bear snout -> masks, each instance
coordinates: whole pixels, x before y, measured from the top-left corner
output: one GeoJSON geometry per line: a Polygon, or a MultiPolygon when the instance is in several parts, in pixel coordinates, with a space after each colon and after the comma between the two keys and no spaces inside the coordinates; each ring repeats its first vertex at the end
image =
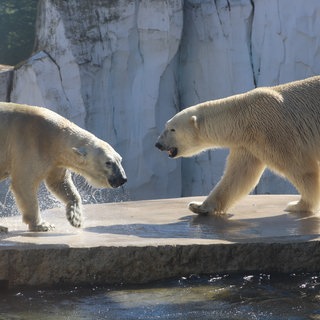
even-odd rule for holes
{"type": "Polygon", "coordinates": [[[118,161],[118,163],[114,162],[113,164],[112,162],[112,169],[107,176],[107,178],[109,185],[113,188],[117,188],[127,182],[127,177],[125,172],[122,166],[118,161]]]}
{"type": "Polygon", "coordinates": [[[119,176],[117,177],[113,177],[109,179],[109,184],[110,184],[112,188],[117,188],[121,186],[122,185],[127,182],[127,177],[123,176],[119,176]]]}
{"type": "Polygon", "coordinates": [[[169,157],[172,158],[176,157],[178,153],[178,148],[174,147],[167,147],[163,146],[160,142],[157,142],[155,145],[155,147],[162,151],[166,151],[167,152],[169,157]]]}
{"type": "Polygon", "coordinates": [[[166,150],[165,149],[163,145],[159,142],[158,141],[155,145],[155,147],[162,151],[166,150]]]}

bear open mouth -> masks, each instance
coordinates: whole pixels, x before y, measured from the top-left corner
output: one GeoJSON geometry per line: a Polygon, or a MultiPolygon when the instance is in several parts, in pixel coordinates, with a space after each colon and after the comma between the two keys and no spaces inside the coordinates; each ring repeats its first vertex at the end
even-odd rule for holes
{"type": "Polygon", "coordinates": [[[170,158],[173,158],[177,156],[178,150],[176,147],[172,147],[167,150],[167,151],[170,158]]]}

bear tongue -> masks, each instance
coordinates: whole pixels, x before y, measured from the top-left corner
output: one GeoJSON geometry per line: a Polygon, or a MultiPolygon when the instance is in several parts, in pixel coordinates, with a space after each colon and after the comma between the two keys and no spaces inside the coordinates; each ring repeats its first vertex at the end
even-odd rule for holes
{"type": "Polygon", "coordinates": [[[170,148],[169,148],[167,152],[168,152],[169,157],[174,158],[177,154],[177,148],[173,147],[172,147],[170,148]]]}

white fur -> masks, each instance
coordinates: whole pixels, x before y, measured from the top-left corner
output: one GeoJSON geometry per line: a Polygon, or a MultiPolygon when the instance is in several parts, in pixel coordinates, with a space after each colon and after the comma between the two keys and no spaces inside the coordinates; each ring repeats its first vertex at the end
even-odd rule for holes
{"type": "Polygon", "coordinates": [[[319,177],[320,143],[320,76],[273,87],[258,88],[248,92],[223,99],[203,103],[186,109],[180,112],[167,122],[165,130],[158,139],[157,146],[163,150],[177,149],[176,157],[188,157],[210,148],[219,147],[231,148],[223,177],[211,192],[203,203],[190,203],[189,207],[191,211],[201,214],[226,212],[237,200],[251,191],[258,182],[265,168],[268,167],[292,182],[300,193],[301,197],[300,202],[288,204],[286,211],[305,211],[314,212],[319,209],[320,184],[319,177]]]}
{"type": "Polygon", "coordinates": [[[11,176],[11,188],[23,217],[23,221],[27,224],[32,231],[47,231],[53,229],[52,225],[42,221],[39,211],[37,197],[37,192],[40,182],[44,180],[48,189],[66,204],[66,215],[72,226],[80,227],[82,222],[81,213],[81,201],[80,196],[72,181],[69,169],[84,176],[93,184],[100,187],[111,187],[110,182],[113,178],[113,187],[118,186],[126,181],[125,173],[121,165],[121,157],[109,144],[99,139],[87,131],[82,129],[66,119],[51,111],[43,108],[0,102],[0,180],[11,176]]]}

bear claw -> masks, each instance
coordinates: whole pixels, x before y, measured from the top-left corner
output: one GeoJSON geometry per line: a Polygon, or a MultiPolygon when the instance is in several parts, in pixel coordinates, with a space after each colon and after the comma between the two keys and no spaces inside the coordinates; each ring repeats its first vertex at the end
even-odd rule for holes
{"type": "Polygon", "coordinates": [[[55,229],[55,226],[52,224],[47,223],[49,222],[43,222],[37,225],[29,225],[29,230],[31,231],[40,232],[44,232],[51,231],[55,229]]]}
{"type": "Polygon", "coordinates": [[[206,209],[202,207],[202,203],[198,202],[193,202],[189,203],[189,210],[197,214],[200,214],[205,215],[209,214],[209,210],[206,209]]]}

